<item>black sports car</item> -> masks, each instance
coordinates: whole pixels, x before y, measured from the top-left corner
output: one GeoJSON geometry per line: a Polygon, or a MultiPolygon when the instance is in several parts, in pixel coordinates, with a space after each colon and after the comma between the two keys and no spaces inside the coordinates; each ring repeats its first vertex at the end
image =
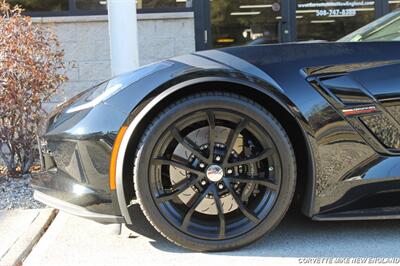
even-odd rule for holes
{"type": "Polygon", "coordinates": [[[198,251],[216,251],[238,248],[253,242],[278,225],[293,201],[302,203],[302,213],[316,221],[400,218],[400,42],[386,42],[400,39],[400,12],[396,11],[335,43],[298,43],[239,47],[200,52],[149,65],[127,74],[116,77],[80,94],[56,109],[48,118],[40,142],[44,171],[35,178],[36,199],[59,209],[104,223],[136,223],[130,208],[138,201],[148,219],[160,233],[176,244],[198,251]]]}

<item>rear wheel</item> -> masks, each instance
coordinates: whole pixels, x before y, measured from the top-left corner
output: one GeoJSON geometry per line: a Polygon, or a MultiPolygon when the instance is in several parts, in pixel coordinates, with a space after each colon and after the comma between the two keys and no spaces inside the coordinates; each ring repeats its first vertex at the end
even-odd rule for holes
{"type": "Polygon", "coordinates": [[[296,176],[295,158],[291,144],[285,132],[275,118],[263,108],[246,98],[233,94],[215,93],[197,95],[185,98],[165,109],[149,126],[143,136],[136,155],[134,171],[135,187],[140,204],[146,216],[156,229],[173,242],[187,248],[199,251],[215,251],[233,249],[246,245],[256,240],[274,228],[284,216],[290,204],[294,192],[296,176]]]}

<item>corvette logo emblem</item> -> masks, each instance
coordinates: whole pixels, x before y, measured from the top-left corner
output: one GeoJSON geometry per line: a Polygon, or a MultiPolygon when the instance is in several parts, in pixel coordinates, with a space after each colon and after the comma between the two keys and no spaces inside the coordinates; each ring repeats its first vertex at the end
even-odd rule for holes
{"type": "Polygon", "coordinates": [[[364,114],[373,113],[378,112],[378,109],[374,106],[369,106],[365,107],[360,107],[348,109],[343,109],[342,111],[345,116],[361,115],[364,114]]]}
{"type": "Polygon", "coordinates": [[[211,181],[215,182],[219,181],[223,178],[224,172],[223,174],[223,170],[220,166],[216,165],[212,165],[210,166],[209,166],[206,172],[207,178],[211,181]]]}

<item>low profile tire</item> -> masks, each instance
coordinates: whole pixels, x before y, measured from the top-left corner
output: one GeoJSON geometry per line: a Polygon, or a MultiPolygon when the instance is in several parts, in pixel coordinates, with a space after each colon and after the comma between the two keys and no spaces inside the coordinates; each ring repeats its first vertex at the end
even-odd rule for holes
{"type": "Polygon", "coordinates": [[[249,99],[233,94],[215,92],[190,96],[180,100],[163,110],[149,125],[142,138],[137,151],[134,166],[134,180],[137,196],[143,211],[150,223],[164,236],[175,244],[197,251],[218,251],[235,249],[250,244],[272,230],[281,221],[290,205],[294,193],[296,180],[296,163],[292,146],[287,135],[277,120],[266,110],[249,99]]]}

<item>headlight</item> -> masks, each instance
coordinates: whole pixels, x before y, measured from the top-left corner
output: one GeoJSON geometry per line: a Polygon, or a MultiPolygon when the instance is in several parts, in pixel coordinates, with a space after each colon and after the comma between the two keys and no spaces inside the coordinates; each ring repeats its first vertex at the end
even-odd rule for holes
{"type": "Polygon", "coordinates": [[[166,68],[172,65],[172,62],[165,61],[160,63],[156,63],[144,66],[132,72],[118,76],[108,81],[102,83],[93,88],[86,97],[84,103],[72,107],[67,110],[66,113],[71,113],[76,112],[94,107],[100,103],[105,101],[120,91],[124,88],[142,79],[151,74],[166,68]]]}
{"type": "Polygon", "coordinates": [[[123,86],[124,85],[120,83],[114,85],[110,87],[108,84],[110,82],[104,82],[95,88],[94,90],[86,99],[87,102],[77,106],[73,107],[72,107],[65,112],[67,113],[71,113],[76,112],[87,109],[92,108],[103,101],[107,99],[119,91],[123,86]]]}

